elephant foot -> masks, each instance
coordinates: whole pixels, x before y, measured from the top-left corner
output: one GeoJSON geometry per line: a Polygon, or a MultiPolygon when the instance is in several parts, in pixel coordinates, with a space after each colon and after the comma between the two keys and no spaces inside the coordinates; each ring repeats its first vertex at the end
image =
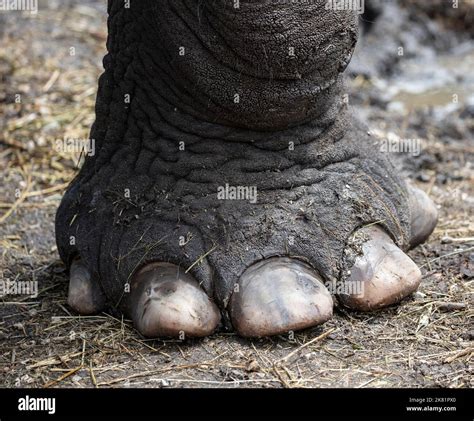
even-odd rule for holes
{"type": "Polygon", "coordinates": [[[151,164],[147,174],[138,174],[133,166],[117,161],[117,169],[109,173],[107,166],[71,186],[58,213],[58,243],[65,260],[71,255],[81,258],[72,262],[68,304],[81,314],[90,314],[101,310],[105,304],[116,306],[132,319],[137,330],[147,337],[197,337],[209,335],[218,327],[223,312],[230,316],[222,318],[241,335],[252,337],[273,335],[319,325],[332,317],[334,294],[346,307],[366,311],[394,304],[415,291],[420,282],[420,270],[405,253],[412,245],[425,240],[436,224],[436,209],[426,195],[400,181],[384,158],[373,153],[370,138],[355,127],[338,141],[337,146],[320,147],[321,140],[300,144],[295,151],[267,150],[263,155],[254,146],[210,141],[193,144],[193,155],[176,155],[177,162],[170,167],[177,179],[153,173],[151,164]],[[282,169],[270,176],[261,165],[282,169]],[[185,178],[179,178],[180,170],[194,167],[185,178]],[[361,287],[355,290],[341,288],[355,283],[361,287]],[[313,160],[317,141],[319,161],[313,160]],[[210,163],[203,170],[201,161],[210,163]]]}
{"type": "Polygon", "coordinates": [[[99,309],[103,302],[130,317],[144,336],[206,336],[219,326],[219,319],[243,336],[272,335],[322,324],[332,316],[332,295],[338,295],[342,303],[364,311],[395,303],[416,289],[420,280],[420,271],[404,252],[425,239],[434,228],[436,213],[426,196],[410,190],[364,126],[350,116],[342,73],[350,60],[357,38],[357,12],[328,8],[325,0],[310,2],[239,2],[198,2],[200,7],[190,7],[191,2],[133,2],[126,8],[119,2],[110,2],[108,51],[98,89],[95,123],[90,134],[95,146],[64,196],[56,216],[56,234],[59,254],[71,270],[69,304],[81,314],[99,309]],[[362,285],[357,294],[344,289],[350,282],[362,285]]]}

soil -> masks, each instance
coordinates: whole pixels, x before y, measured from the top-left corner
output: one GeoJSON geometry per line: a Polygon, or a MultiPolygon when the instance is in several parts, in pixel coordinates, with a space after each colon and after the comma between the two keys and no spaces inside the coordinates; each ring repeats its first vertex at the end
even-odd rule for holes
{"type": "Polygon", "coordinates": [[[400,304],[372,313],[356,313],[337,306],[334,318],[322,326],[290,335],[256,340],[246,340],[226,331],[201,340],[146,340],[134,330],[129,320],[119,320],[106,313],[91,317],[80,317],[66,306],[68,277],[56,251],[53,219],[65,187],[74,176],[81,161],[81,140],[87,139],[94,116],[94,102],[106,37],[105,1],[44,1],[38,14],[8,12],[8,21],[0,13],[1,39],[0,62],[0,166],[3,176],[0,181],[0,281],[38,287],[38,295],[12,294],[0,298],[0,386],[7,387],[460,387],[473,387],[472,357],[474,352],[472,318],[474,263],[474,170],[474,82],[472,74],[474,43],[470,35],[455,25],[440,21],[442,14],[433,20],[416,8],[416,20],[427,23],[422,49],[419,42],[419,26],[406,31],[404,40],[395,39],[396,31],[386,31],[392,39],[370,40],[370,31],[365,37],[360,58],[374,47],[381,48],[403,42],[409,54],[397,59],[397,65],[360,72],[361,62],[356,60],[348,73],[349,101],[374,135],[383,138],[394,161],[413,183],[428,193],[439,207],[439,223],[428,242],[408,253],[422,269],[423,281],[419,291],[400,304]]]}

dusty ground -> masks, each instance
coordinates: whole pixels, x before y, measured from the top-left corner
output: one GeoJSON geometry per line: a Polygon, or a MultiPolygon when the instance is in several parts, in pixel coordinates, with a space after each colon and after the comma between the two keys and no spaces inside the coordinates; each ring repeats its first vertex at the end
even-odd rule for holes
{"type": "Polygon", "coordinates": [[[229,333],[220,333],[206,339],[186,342],[143,340],[127,320],[118,320],[106,314],[94,317],[77,317],[66,305],[67,279],[64,266],[58,259],[54,238],[54,215],[67,182],[75,175],[80,157],[80,152],[65,149],[57,139],[85,139],[92,121],[97,77],[100,73],[105,37],[105,2],[45,1],[38,16],[10,12],[4,23],[0,54],[0,166],[3,176],[0,180],[0,274],[4,280],[37,281],[39,296],[9,295],[0,300],[0,386],[11,387],[134,387],[425,387],[429,386],[472,387],[473,326],[474,226],[473,220],[474,88],[471,77],[474,54],[474,44],[462,34],[445,34],[451,41],[439,46],[427,46],[435,54],[413,55],[401,67],[383,78],[368,75],[349,78],[352,105],[368,122],[375,136],[394,139],[420,139],[421,153],[417,156],[392,152],[394,159],[417,185],[429,193],[439,207],[440,221],[429,242],[409,253],[422,268],[424,276],[419,292],[398,306],[369,314],[359,314],[338,308],[333,319],[321,327],[298,333],[294,336],[248,341],[229,333]],[[426,70],[442,68],[445,72],[426,75],[426,70]],[[433,79],[441,83],[424,86],[422,82],[433,79]]]}

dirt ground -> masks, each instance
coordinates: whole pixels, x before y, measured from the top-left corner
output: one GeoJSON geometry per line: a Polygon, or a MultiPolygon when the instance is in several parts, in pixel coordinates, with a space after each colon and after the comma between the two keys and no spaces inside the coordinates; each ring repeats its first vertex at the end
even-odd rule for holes
{"type": "MultiPolygon", "coordinates": [[[[399,305],[365,315],[337,307],[334,318],[323,326],[285,336],[249,341],[224,331],[202,340],[145,340],[133,328],[129,320],[119,320],[107,314],[81,318],[66,306],[67,276],[54,244],[54,216],[63,192],[81,162],[80,151],[64,147],[64,139],[87,139],[94,117],[93,107],[106,37],[105,1],[42,1],[39,14],[11,12],[1,17],[0,88],[0,279],[38,285],[38,296],[8,295],[0,300],[0,387],[439,387],[465,388],[474,386],[472,360],[473,355],[474,225],[473,216],[474,194],[474,84],[473,80],[474,44],[467,33],[454,33],[435,18],[430,20],[437,38],[419,54],[411,51],[397,68],[379,75],[352,72],[348,77],[351,105],[368,124],[373,135],[392,140],[392,146],[414,138],[420,154],[391,152],[396,163],[418,187],[429,193],[440,209],[439,224],[428,242],[409,253],[423,271],[423,281],[419,291],[399,305]]],[[[403,40],[406,50],[410,51],[410,40],[403,40]]]]}

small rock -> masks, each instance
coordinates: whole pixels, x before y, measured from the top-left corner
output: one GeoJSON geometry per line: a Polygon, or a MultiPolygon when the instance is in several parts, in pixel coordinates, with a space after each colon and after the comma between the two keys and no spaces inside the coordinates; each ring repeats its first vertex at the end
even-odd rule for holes
{"type": "Polygon", "coordinates": [[[463,338],[470,341],[474,340],[474,330],[471,330],[463,334],[463,338]]]}
{"type": "Polygon", "coordinates": [[[460,267],[460,271],[465,277],[469,279],[474,277],[474,253],[472,253],[468,256],[464,257],[460,267]]]}
{"type": "Polygon", "coordinates": [[[425,173],[419,173],[416,178],[417,178],[418,181],[424,182],[426,183],[430,181],[431,177],[425,173]]]}
{"type": "Polygon", "coordinates": [[[388,104],[387,111],[399,114],[405,114],[406,112],[406,108],[404,104],[402,102],[398,101],[393,101],[388,104]]]}
{"type": "Polygon", "coordinates": [[[38,137],[38,138],[36,142],[39,147],[43,147],[46,146],[47,142],[45,138],[42,136],[38,137]]]}
{"type": "Polygon", "coordinates": [[[253,359],[254,360],[250,360],[246,367],[246,370],[249,372],[256,372],[260,370],[260,366],[258,365],[257,361],[253,359]]]}
{"type": "Polygon", "coordinates": [[[445,236],[441,238],[441,244],[450,244],[452,243],[454,239],[453,238],[448,236],[445,236]]]}
{"type": "Polygon", "coordinates": [[[60,127],[59,123],[55,120],[54,120],[43,127],[43,132],[47,134],[51,134],[57,131],[60,127]]]}
{"type": "Polygon", "coordinates": [[[436,177],[436,182],[439,184],[446,184],[448,180],[448,176],[447,178],[446,174],[438,174],[436,177]]]}

